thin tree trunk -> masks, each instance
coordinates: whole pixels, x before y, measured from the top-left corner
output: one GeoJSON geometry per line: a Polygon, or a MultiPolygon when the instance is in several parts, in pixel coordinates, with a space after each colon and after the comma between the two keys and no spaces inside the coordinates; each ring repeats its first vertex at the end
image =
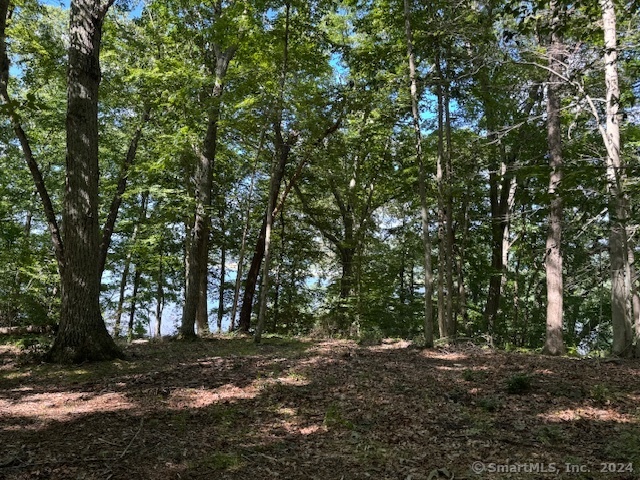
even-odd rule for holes
{"type": "Polygon", "coordinates": [[[155,315],[156,319],[155,328],[155,338],[159,339],[162,337],[162,333],[161,327],[163,311],[165,302],[164,297],[164,270],[163,266],[164,260],[164,248],[162,240],[160,245],[161,251],[159,262],[158,271],[156,295],[156,306],[155,315]]]}
{"type": "Polygon", "coordinates": [[[116,191],[112,200],[102,233],[102,239],[100,249],[99,269],[101,278],[104,270],[111,240],[120,206],[122,202],[122,197],[126,189],[128,177],[128,173],[135,160],[139,143],[142,136],[142,128],[150,120],[151,107],[147,106],[142,116],[141,123],[136,130],[132,138],[123,164],[121,170],[116,191]]]}
{"type": "Polygon", "coordinates": [[[32,151],[30,142],[21,124],[20,116],[13,107],[13,103],[8,91],[8,86],[10,70],[10,61],[6,49],[6,24],[9,13],[10,0],[0,0],[0,96],[8,113],[14,132],[20,144],[24,157],[33,179],[37,191],[42,203],[53,246],[58,268],[59,274],[63,275],[64,265],[64,256],[62,236],[53,206],[41,172],[32,151]]]}
{"type": "Polygon", "coordinates": [[[246,250],[246,242],[248,235],[250,224],[250,216],[252,199],[256,176],[256,171],[257,163],[263,148],[266,135],[266,126],[262,131],[258,148],[256,153],[250,187],[247,197],[245,216],[246,219],[244,227],[239,255],[234,292],[234,296],[229,329],[231,331],[235,330],[237,309],[239,301],[239,296],[242,280],[244,259],[246,250]]]}
{"type": "Polygon", "coordinates": [[[134,273],[133,289],[130,304],[129,316],[128,329],[128,340],[129,344],[133,339],[133,336],[135,319],[135,315],[137,307],[137,299],[141,278],[141,270],[136,263],[134,273]]]}
{"type": "Polygon", "coordinates": [[[451,339],[455,338],[457,328],[456,321],[456,316],[453,311],[454,299],[454,261],[453,254],[455,241],[453,227],[453,193],[452,184],[453,178],[452,155],[451,124],[450,101],[450,86],[447,80],[444,91],[445,126],[445,184],[444,189],[446,201],[445,216],[446,227],[445,234],[446,282],[447,295],[446,300],[446,315],[445,319],[446,327],[446,337],[451,339]]]}
{"type": "MultiPolygon", "coordinates": [[[[260,343],[265,319],[269,280],[270,245],[274,214],[281,185],[289,155],[291,138],[285,142],[282,135],[282,119],[284,107],[284,93],[288,71],[289,42],[291,6],[290,1],[285,1],[285,24],[283,52],[283,60],[280,78],[280,88],[277,109],[276,119],[274,123],[275,139],[275,150],[277,161],[273,166],[270,177],[268,204],[264,219],[263,227],[251,267],[250,274],[254,268],[255,261],[255,278],[257,282],[257,273],[262,263],[263,267],[262,281],[257,324],[254,339],[255,343],[260,343]],[[257,249],[261,242],[261,250],[257,249]]],[[[255,282],[252,286],[253,291],[249,291],[249,277],[245,289],[245,296],[241,313],[240,322],[241,330],[245,331],[249,330],[253,295],[255,288],[255,282]]]]}
{"type": "Polygon", "coordinates": [[[547,290],[546,332],[545,353],[551,355],[560,355],[564,353],[563,330],[563,282],[561,242],[563,207],[562,197],[559,189],[562,181],[562,149],[559,89],[560,81],[559,74],[562,70],[563,58],[563,46],[561,38],[558,32],[559,12],[557,2],[551,1],[551,11],[553,16],[552,25],[551,41],[548,52],[550,73],[547,88],[547,136],[549,151],[549,162],[551,169],[548,192],[550,197],[549,222],[546,244],[545,263],[547,290]]]}
{"type": "MultiPolygon", "coordinates": [[[[265,234],[262,279],[262,283],[260,293],[260,300],[258,314],[258,319],[256,327],[254,339],[255,343],[261,343],[261,338],[265,323],[266,310],[269,287],[270,262],[271,250],[270,246],[271,242],[271,232],[273,224],[273,211],[277,199],[270,195],[266,215],[265,234]]],[[[275,172],[272,171],[271,180],[275,183],[275,172]]],[[[270,184],[270,191],[273,191],[274,184],[270,184]]],[[[274,163],[273,171],[276,168],[274,163]]]]}
{"type": "Polygon", "coordinates": [[[105,5],[96,0],[71,0],[67,85],[67,109],[66,128],[67,136],[66,185],[64,198],[63,221],[64,267],[61,284],[62,289],[61,317],[58,332],[48,356],[50,360],[57,362],[81,362],[89,360],[107,360],[123,356],[108,333],[100,310],[100,273],[99,269],[100,235],[98,208],[98,182],[99,178],[98,157],[98,92],[101,76],[99,59],[103,21],[111,1],[105,5]]]}
{"type": "Polygon", "coordinates": [[[224,89],[224,81],[229,64],[235,54],[237,47],[233,46],[223,51],[216,43],[213,47],[215,54],[216,64],[213,69],[215,76],[215,82],[211,96],[212,105],[209,110],[207,131],[205,136],[203,151],[198,155],[199,163],[195,178],[196,209],[188,256],[184,306],[180,333],[183,338],[190,338],[195,337],[195,325],[199,308],[202,313],[203,304],[206,300],[209,241],[210,223],[210,215],[209,210],[211,205],[212,191],[213,169],[217,147],[217,139],[222,97],[224,89]]]}
{"type": "Polygon", "coordinates": [[[291,147],[289,143],[284,141],[282,134],[282,118],[284,107],[284,95],[288,70],[289,37],[291,6],[289,0],[285,4],[285,26],[283,52],[283,61],[281,74],[278,111],[276,121],[274,125],[275,141],[275,151],[278,162],[274,162],[270,177],[269,197],[265,221],[265,235],[262,280],[258,317],[254,340],[256,344],[260,344],[265,322],[269,284],[271,248],[271,232],[273,227],[274,211],[277,205],[278,196],[279,188],[281,180],[276,172],[278,163],[284,167],[287,163],[291,147]],[[278,185],[274,185],[277,181],[278,185]]]}
{"type": "Polygon", "coordinates": [[[198,306],[196,314],[196,324],[197,334],[200,336],[206,336],[210,334],[209,317],[208,294],[208,261],[207,263],[205,274],[200,277],[198,302],[198,306]]]}
{"type": "Polygon", "coordinates": [[[629,238],[628,243],[628,261],[631,283],[631,315],[634,329],[635,341],[635,348],[634,357],[640,357],[640,293],[637,286],[638,276],[635,264],[635,241],[629,238]]]}
{"type": "Polygon", "coordinates": [[[418,95],[415,56],[413,49],[413,36],[411,26],[411,11],[409,0],[404,0],[405,30],[408,57],[409,61],[410,89],[412,108],[412,115],[415,140],[416,160],[419,170],[419,189],[421,212],[421,226],[423,250],[424,282],[425,287],[424,302],[424,327],[425,347],[433,347],[433,315],[432,294],[433,276],[432,271],[431,242],[429,228],[429,214],[426,191],[426,169],[422,153],[422,140],[420,124],[419,101],[418,95]]]}
{"type": "Polygon", "coordinates": [[[458,310],[463,327],[468,324],[467,301],[467,296],[464,278],[464,272],[465,252],[467,244],[467,240],[469,227],[468,202],[468,198],[464,197],[462,204],[461,237],[459,244],[459,248],[458,257],[456,265],[457,274],[458,306],[458,310]]]}
{"type": "MultiPolygon", "coordinates": [[[[114,335],[116,338],[120,336],[121,328],[121,318],[123,313],[125,296],[127,283],[130,270],[130,266],[132,262],[132,249],[129,249],[125,258],[125,263],[121,277],[118,302],[115,314],[114,335]]],[[[149,192],[145,191],[142,195],[141,200],[140,212],[138,220],[135,224],[130,240],[131,245],[135,245],[139,231],[140,226],[146,220],[149,192]]]]}
{"type": "Polygon", "coordinates": [[[437,284],[438,306],[437,304],[439,334],[441,338],[446,338],[447,334],[446,315],[445,284],[446,262],[446,225],[444,171],[444,92],[443,84],[444,80],[442,72],[440,54],[436,53],[435,65],[437,77],[437,111],[438,141],[436,167],[436,179],[438,195],[438,277],[437,284]]]}
{"type": "Polygon", "coordinates": [[[605,143],[607,151],[607,177],[609,189],[609,213],[611,226],[610,237],[610,248],[612,295],[613,354],[621,356],[633,356],[632,346],[634,338],[631,311],[631,282],[628,258],[627,231],[626,227],[628,214],[627,200],[625,192],[626,177],[624,172],[620,149],[619,103],[620,93],[618,82],[616,16],[613,0],[601,0],[605,49],[604,57],[606,90],[606,128],[605,143]]]}
{"type": "Polygon", "coordinates": [[[222,323],[224,314],[225,288],[226,266],[226,239],[225,222],[224,218],[226,214],[224,200],[223,201],[220,212],[221,232],[222,235],[221,244],[220,280],[218,292],[219,302],[217,312],[217,330],[220,334],[222,330],[222,323]]]}

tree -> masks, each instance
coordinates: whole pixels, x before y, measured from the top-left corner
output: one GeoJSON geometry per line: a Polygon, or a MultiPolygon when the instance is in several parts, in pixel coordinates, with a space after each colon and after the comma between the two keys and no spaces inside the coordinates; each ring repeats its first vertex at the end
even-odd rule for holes
{"type": "Polygon", "coordinates": [[[616,25],[616,14],[613,0],[600,0],[603,24],[605,53],[604,60],[606,91],[606,130],[603,134],[607,155],[606,160],[608,189],[609,187],[610,245],[613,341],[612,351],[615,355],[626,356],[633,356],[634,327],[631,312],[631,274],[628,258],[628,234],[627,230],[628,212],[628,201],[625,189],[626,176],[621,155],[619,112],[620,93],[618,75],[618,55],[616,25]]]}
{"type": "Polygon", "coordinates": [[[98,211],[98,93],[101,76],[100,65],[100,52],[103,23],[107,12],[113,1],[103,2],[96,0],[72,0],[70,10],[67,92],[67,139],[66,182],[62,221],[64,226],[62,235],[64,250],[61,283],[62,302],[59,329],[47,358],[56,362],[80,362],[88,360],[105,360],[121,357],[121,353],[108,333],[100,310],[100,271],[99,267],[100,235],[98,211]]]}
{"type": "Polygon", "coordinates": [[[433,284],[432,273],[431,244],[429,229],[429,215],[426,191],[426,168],[422,152],[422,138],[420,122],[420,118],[415,59],[413,48],[413,35],[411,25],[411,9],[409,0],[404,0],[405,31],[409,64],[410,91],[412,116],[415,139],[416,160],[419,171],[419,188],[421,219],[422,241],[424,252],[424,283],[425,287],[424,308],[425,312],[424,319],[424,333],[426,346],[430,348],[433,344],[433,322],[432,289],[433,284]]]}
{"type": "MultiPolygon", "coordinates": [[[[207,280],[210,226],[211,220],[210,215],[213,181],[213,172],[218,140],[218,131],[225,77],[230,63],[238,48],[234,40],[225,45],[215,38],[215,32],[205,32],[204,25],[200,25],[199,33],[204,36],[200,47],[205,58],[204,64],[213,78],[213,86],[210,92],[205,94],[209,99],[209,107],[207,113],[208,121],[202,149],[197,150],[198,162],[194,179],[195,213],[187,245],[185,298],[180,332],[182,336],[187,338],[195,336],[195,325],[198,312],[201,319],[200,325],[208,325],[207,316],[207,280]],[[213,55],[207,52],[207,48],[213,49],[213,55]],[[207,38],[207,33],[213,35],[214,39],[207,38]]],[[[214,5],[211,11],[197,12],[189,12],[197,18],[200,14],[211,16],[211,22],[216,29],[223,18],[223,2],[219,0],[214,5]]]]}
{"type": "Polygon", "coordinates": [[[560,189],[562,178],[562,147],[559,86],[563,83],[558,72],[562,72],[563,58],[563,45],[559,28],[559,18],[560,10],[557,2],[552,1],[550,7],[552,19],[550,44],[548,49],[549,67],[549,80],[547,84],[547,134],[549,150],[549,162],[551,169],[549,184],[550,205],[549,210],[549,225],[546,243],[545,262],[547,292],[546,341],[544,351],[551,355],[559,355],[564,353],[563,330],[563,281],[561,244],[563,207],[560,189]]]}

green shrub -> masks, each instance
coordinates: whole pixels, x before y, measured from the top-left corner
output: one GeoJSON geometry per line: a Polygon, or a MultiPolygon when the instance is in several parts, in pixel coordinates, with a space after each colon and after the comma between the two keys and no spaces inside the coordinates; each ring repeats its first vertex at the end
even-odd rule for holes
{"type": "Polygon", "coordinates": [[[382,332],[378,329],[373,329],[369,330],[362,331],[358,338],[358,345],[363,346],[374,346],[382,344],[383,336],[382,332]]]}
{"type": "Polygon", "coordinates": [[[507,381],[506,388],[508,393],[513,394],[521,394],[526,393],[530,391],[532,386],[532,378],[529,374],[519,373],[511,376],[507,381]]]}

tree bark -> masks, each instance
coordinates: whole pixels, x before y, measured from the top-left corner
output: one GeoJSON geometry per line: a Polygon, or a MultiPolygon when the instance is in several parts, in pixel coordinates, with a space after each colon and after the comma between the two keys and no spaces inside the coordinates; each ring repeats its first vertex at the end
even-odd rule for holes
{"type": "Polygon", "coordinates": [[[409,65],[410,87],[413,127],[415,139],[416,160],[419,170],[419,190],[421,213],[421,227],[423,251],[424,281],[425,290],[424,297],[424,328],[425,346],[429,348],[433,346],[433,312],[432,297],[433,281],[430,232],[429,231],[429,214],[426,191],[426,168],[422,153],[422,137],[421,132],[415,56],[413,49],[413,37],[411,25],[411,10],[409,0],[404,0],[405,32],[409,65]]]}
{"type": "Polygon", "coordinates": [[[436,178],[438,197],[438,267],[437,290],[437,314],[440,339],[447,337],[446,305],[445,294],[446,252],[446,213],[445,208],[444,147],[444,88],[443,84],[444,80],[442,71],[440,54],[436,52],[435,66],[437,77],[437,111],[438,141],[436,167],[436,178]]]}
{"type": "MultiPolygon", "coordinates": [[[[124,304],[126,288],[132,261],[132,250],[130,249],[125,258],[125,262],[121,278],[119,292],[119,297],[115,315],[114,336],[116,338],[120,336],[122,315],[124,308],[124,304]]],[[[135,245],[140,226],[146,218],[149,193],[150,192],[146,191],[142,194],[141,201],[140,212],[138,220],[135,224],[130,240],[131,245],[135,245]]]]}
{"type": "Polygon", "coordinates": [[[9,13],[9,0],[0,0],[0,97],[8,110],[9,118],[23,153],[24,157],[33,179],[37,191],[42,203],[51,238],[59,273],[61,276],[64,269],[64,256],[62,236],[56,215],[41,172],[32,150],[30,141],[22,126],[20,116],[13,107],[12,101],[8,91],[8,86],[10,70],[10,61],[6,49],[6,24],[9,13]]]}
{"type": "Polygon", "coordinates": [[[135,316],[137,305],[137,299],[141,278],[141,270],[137,264],[135,265],[133,287],[131,298],[129,314],[128,331],[128,342],[130,343],[133,339],[134,326],[135,320],[135,316]]]}
{"type": "MultiPolygon", "coordinates": [[[[246,243],[250,225],[251,203],[256,177],[256,171],[257,163],[263,148],[266,134],[266,126],[262,131],[258,148],[256,153],[250,187],[247,198],[245,213],[246,220],[243,232],[237,267],[233,303],[230,322],[230,331],[235,330],[237,309],[239,301],[239,294],[242,280],[244,259],[246,250],[246,243]]],[[[248,331],[248,325],[246,331],[248,331]]]]}
{"type": "Polygon", "coordinates": [[[546,327],[546,340],[543,352],[550,355],[561,355],[565,352],[563,337],[563,274],[562,270],[563,260],[561,247],[563,204],[560,188],[563,174],[562,169],[562,148],[559,87],[561,83],[560,75],[563,63],[563,45],[561,37],[558,31],[559,13],[556,1],[551,1],[551,10],[553,17],[551,39],[548,51],[548,60],[550,73],[547,85],[547,137],[549,152],[549,162],[551,169],[548,192],[550,197],[549,222],[546,243],[545,263],[547,292],[546,327]]]}
{"type": "Polygon", "coordinates": [[[220,281],[218,291],[218,295],[219,299],[217,313],[217,329],[218,333],[222,333],[222,323],[224,314],[225,288],[226,266],[226,231],[225,220],[224,218],[226,213],[225,205],[223,200],[220,211],[221,232],[222,236],[221,249],[220,276],[220,281]]]}
{"type": "Polygon", "coordinates": [[[129,171],[135,160],[139,143],[142,136],[142,128],[150,120],[151,107],[145,107],[140,124],[134,133],[128,148],[125,160],[122,166],[115,194],[112,200],[102,233],[102,239],[100,249],[100,253],[99,266],[100,276],[102,276],[104,270],[112,236],[122,200],[122,197],[126,189],[129,171]]]}
{"type": "Polygon", "coordinates": [[[156,319],[155,328],[155,337],[159,339],[162,337],[161,324],[165,301],[164,296],[164,270],[163,266],[164,258],[164,248],[162,240],[160,245],[161,251],[159,262],[158,270],[156,294],[156,306],[155,315],[156,319]]]}
{"type": "Polygon", "coordinates": [[[96,0],[71,0],[70,15],[67,86],[67,115],[66,124],[67,138],[66,181],[63,216],[64,267],[61,284],[62,296],[60,326],[52,347],[48,354],[48,359],[55,362],[79,362],[97,360],[109,360],[123,355],[108,334],[100,309],[100,273],[99,269],[100,231],[98,221],[98,93],[101,76],[99,60],[103,21],[110,3],[104,4],[96,0]]]}
{"type": "Polygon", "coordinates": [[[232,46],[223,51],[219,45],[214,45],[216,64],[214,68],[215,81],[211,98],[212,103],[208,115],[209,120],[205,137],[203,151],[198,154],[199,162],[195,177],[196,210],[187,255],[187,267],[185,291],[185,298],[180,333],[183,338],[192,338],[196,336],[195,327],[198,308],[202,309],[202,302],[206,302],[208,258],[210,223],[210,212],[212,193],[213,169],[217,147],[217,138],[222,96],[224,88],[224,81],[229,64],[235,54],[237,47],[232,46]]]}
{"type": "Polygon", "coordinates": [[[615,6],[612,0],[600,0],[603,22],[605,54],[604,58],[606,90],[606,125],[605,144],[607,152],[607,176],[609,192],[610,241],[612,321],[613,331],[613,354],[621,356],[634,356],[632,346],[634,341],[633,324],[631,312],[631,274],[628,259],[628,242],[627,233],[628,201],[626,197],[625,186],[626,177],[620,150],[619,102],[620,92],[618,80],[616,18],[615,6]]]}
{"type": "MultiPolygon", "coordinates": [[[[452,151],[451,128],[451,113],[450,108],[451,98],[450,86],[448,80],[444,85],[444,97],[445,125],[445,153],[444,157],[445,163],[445,184],[444,188],[445,200],[445,247],[446,269],[446,289],[447,289],[445,317],[446,337],[454,339],[457,332],[456,316],[453,310],[454,306],[454,246],[455,240],[453,226],[453,190],[452,186],[453,176],[452,151]]],[[[449,50],[447,47],[447,53],[450,57],[449,50]]]]}

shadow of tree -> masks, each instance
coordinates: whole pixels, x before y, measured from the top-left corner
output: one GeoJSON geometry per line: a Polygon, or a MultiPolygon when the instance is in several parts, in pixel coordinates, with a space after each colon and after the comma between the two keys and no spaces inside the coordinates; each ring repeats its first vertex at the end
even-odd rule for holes
{"type": "MultiPolygon", "coordinates": [[[[481,350],[427,351],[388,345],[360,349],[350,342],[313,342],[291,348],[282,343],[246,352],[244,343],[234,344],[240,354],[217,355],[214,343],[191,346],[149,346],[142,351],[137,370],[93,376],[65,391],[62,384],[47,393],[51,396],[75,393],[68,406],[43,398],[39,410],[21,411],[17,406],[31,400],[25,392],[2,392],[2,401],[13,396],[15,403],[0,413],[0,476],[10,479],[37,478],[104,478],[121,479],[209,478],[232,479],[269,478],[305,479],[426,479],[439,468],[441,478],[546,478],[528,471],[474,474],[471,466],[480,461],[488,469],[493,465],[556,467],[554,478],[613,479],[637,478],[624,468],[633,461],[640,469],[640,435],[638,412],[638,365],[632,362],[610,363],[486,352],[481,350]],[[508,383],[516,374],[530,377],[530,386],[520,394],[508,394],[508,383]],[[174,349],[169,356],[154,351],[163,348],[174,349]],[[156,364],[162,358],[172,360],[172,364],[156,364]],[[581,471],[564,471],[577,465],[581,471]],[[47,410],[55,412],[42,419],[47,410]]],[[[44,382],[39,391],[42,395],[51,383],[44,382]]]]}

